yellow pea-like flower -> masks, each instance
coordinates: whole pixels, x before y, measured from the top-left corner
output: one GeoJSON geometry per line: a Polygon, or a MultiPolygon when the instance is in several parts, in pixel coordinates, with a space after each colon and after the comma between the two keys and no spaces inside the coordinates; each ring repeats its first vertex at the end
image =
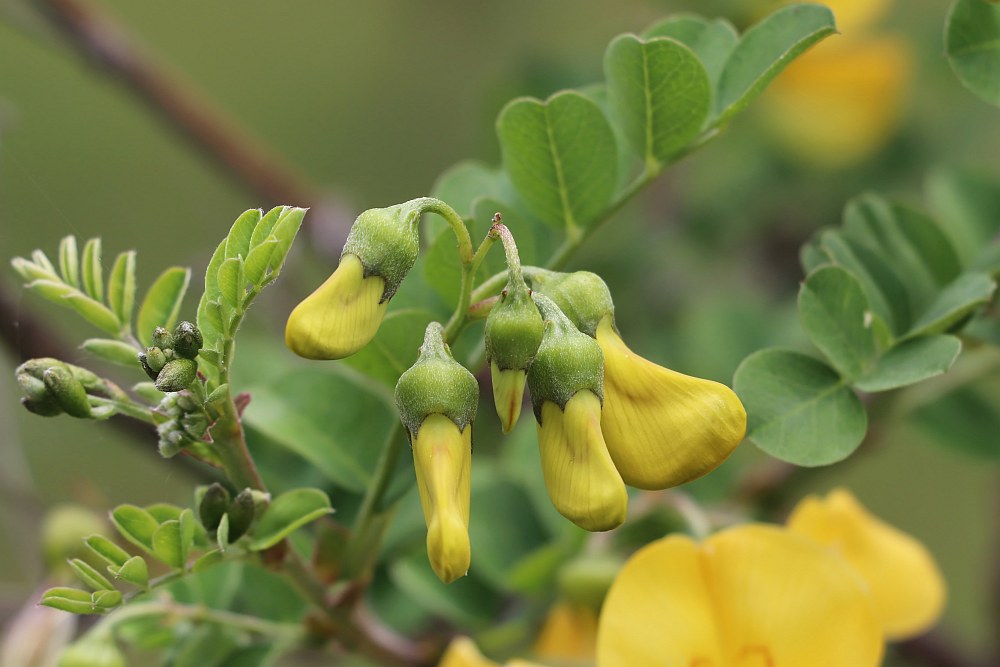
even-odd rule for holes
{"type": "Polygon", "coordinates": [[[731,389],[720,383],[684,375],[659,366],[637,355],[626,346],[614,328],[612,316],[608,315],[601,320],[596,331],[596,338],[604,354],[604,406],[600,425],[612,460],[625,483],[643,489],[664,489],[693,480],[711,471],[725,460],[742,440],[746,429],[746,413],[739,399],[731,389]]]}
{"type": "Polygon", "coordinates": [[[601,403],[599,398],[590,390],[581,390],[571,397],[563,410],[554,401],[546,400],[542,403],[538,433],[543,473],[550,498],[559,512],[578,526],[591,531],[607,531],[623,523],[626,517],[628,499],[625,485],[609,454],[601,430],[601,403]]]}
{"type": "MultiPolygon", "coordinates": [[[[499,663],[495,662],[484,657],[470,638],[466,637],[457,637],[452,640],[437,667],[500,667],[499,663]]],[[[504,667],[542,667],[533,663],[517,659],[505,663],[504,667]]]]}
{"type": "Polygon", "coordinates": [[[336,270],[326,281],[293,310],[287,321],[285,335],[286,344],[295,354],[309,359],[324,360],[340,359],[355,353],[367,344],[376,334],[388,307],[388,300],[383,300],[385,282],[381,276],[365,276],[365,270],[360,258],[352,254],[344,254],[336,270]]]}
{"type": "Polygon", "coordinates": [[[561,602],[556,604],[550,609],[540,632],[534,643],[533,650],[534,656],[545,661],[562,662],[581,661],[593,662],[596,652],[596,642],[598,622],[597,614],[590,607],[561,602]]]}
{"type": "Polygon", "coordinates": [[[902,639],[923,633],[937,621],[943,611],[946,595],[944,580],[932,556],[920,542],[869,513],[850,492],[838,488],[824,498],[809,496],[799,503],[788,520],[788,528],[834,550],[861,574],[870,588],[880,620],[889,639],[902,639]]]}
{"type": "Polygon", "coordinates": [[[601,667],[661,667],[671,665],[698,667],[877,667],[883,654],[883,631],[864,581],[850,565],[821,545],[786,529],[753,523],[725,530],[698,544],[685,536],[673,535],[642,548],[627,562],[610,590],[602,608],[597,641],[597,664],[601,667]]]}
{"type": "Polygon", "coordinates": [[[421,504],[427,526],[427,553],[434,572],[447,584],[467,574],[471,560],[471,550],[468,532],[469,524],[471,461],[471,423],[462,430],[449,418],[441,414],[432,414],[425,419],[412,443],[414,463],[421,504]]]}

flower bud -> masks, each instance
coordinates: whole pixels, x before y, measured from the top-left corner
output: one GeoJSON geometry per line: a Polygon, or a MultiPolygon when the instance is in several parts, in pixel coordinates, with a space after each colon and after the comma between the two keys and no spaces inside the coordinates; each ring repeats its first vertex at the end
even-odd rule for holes
{"type": "Polygon", "coordinates": [[[55,398],[62,410],[71,416],[79,418],[89,418],[91,414],[91,407],[86,391],[82,385],[65,366],[53,366],[44,372],[42,379],[47,389],[55,398]]]}
{"type": "Polygon", "coordinates": [[[559,512],[579,526],[590,531],[610,530],[625,521],[628,500],[625,486],[608,453],[601,429],[601,416],[603,360],[600,348],[594,340],[577,330],[551,300],[536,293],[536,301],[545,318],[545,335],[534,361],[528,371],[528,381],[538,425],[539,446],[544,477],[550,498],[559,512]]]}
{"type": "Polygon", "coordinates": [[[253,493],[250,489],[245,489],[237,495],[229,506],[227,511],[229,518],[229,529],[228,536],[230,542],[234,542],[248,531],[253,521],[255,514],[255,505],[253,493]]]}
{"type": "Polygon", "coordinates": [[[151,346],[163,349],[169,349],[173,347],[173,338],[169,332],[163,327],[156,327],[153,332],[151,338],[151,346]]]}
{"type": "Polygon", "coordinates": [[[154,374],[158,374],[163,368],[167,362],[167,358],[165,352],[160,347],[148,347],[145,353],[145,364],[154,374]]]}
{"type": "Polygon", "coordinates": [[[299,356],[317,360],[339,359],[353,354],[366,345],[377,333],[389,301],[417,259],[419,248],[418,222],[421,210],[407,204],[365,211],[357,218],[348,236],[338,268],[327,280],[292,311],[286,326],[286,345],[299,356]]]}
{"type": "Polygon", "coordinates": [[[199,516],[202,524],[207,531],[216,531],[230,503],[230,494],[220,483],[214,483],[205,489],[198,506],[199,516]]]}
{"type": "Polygon", "coordinates": [[[196,359],[203,344],[203,337],[200,331],[195,325],[188,321],[181,321],[176,327],[173,333],[171,347],[177,356],[189,359],[196,359]]]}
{"type": "Polygon", "coordinates": [[[166,363],[156,377],[155,385],[158,390],[165,392],[176,392],[187,388],[197,377],[197,362],[192,359],[182,358],[176,358],[166,363]]]}
{"type": "Polygon", "coordinates": [[[473,375],[454,360],[444,339],[441,324],[434,322],[428,325],[418,359],[399,379],[395,393],[397,406],[411,442],[419,493],[427,527],[427,551],[433,570],[442,581],[449,583],[466,574],[471,560],[471,548],[468,534],[470,495],[472,425],[478,401],[478,385],[473,375]]]}
{"type": "Polygon", "coordinates": [[[602,278],[595,273],[584,271],[569,273],[547,272],[536,271],[532,276],[533,286],[555,302],[562,311],[578,329],[592,337],[596,336],[597,327],[603,318],[614,313],[614,307],[610,292],[602,278]]]}
{"type": "Polygon", "coordinates": [[[23,395],[21,402],[23,406],[31,412],[40,416],[55,416],[62,414],[63,410],[54,395],[50,393],[42,380],[24,372],[19,372],[16,376],[23,395]]]}
{"type": "Polygon", "coordinates": [[[509,283],[487,319],[485,329],[485,349],[490,366],[495,406],[500,419],[503,432],[507,433],[512,429],[520,414],[527,370],[535,356],[541,343],[543,331],[543,321],[526,287],[523,283],[517,284],[509,283]]]}

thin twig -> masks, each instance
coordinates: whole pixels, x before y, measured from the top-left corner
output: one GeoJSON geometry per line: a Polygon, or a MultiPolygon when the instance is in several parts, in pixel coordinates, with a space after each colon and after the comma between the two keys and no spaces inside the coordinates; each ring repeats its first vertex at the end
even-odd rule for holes
{"type": "Polygon", "coordinates": [[[101,71],[116,78],[151,110],[244,185],[267,199],[269,204],[291,204],[317,207],[324,201],[320,191],[248,132],[239,127],[233,118],[219,109],[195,89],[156,61],[135,37],[105,11],[87,0],[38,0],[43,15],[64,34],[72,45],[101,71]]]}

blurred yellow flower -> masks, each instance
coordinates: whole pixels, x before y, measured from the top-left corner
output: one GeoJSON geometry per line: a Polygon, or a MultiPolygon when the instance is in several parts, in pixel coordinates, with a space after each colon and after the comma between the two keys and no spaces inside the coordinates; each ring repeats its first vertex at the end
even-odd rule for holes
{"type": "Polygon", "coordinates": [[[593,662],[596,652],[596,642],[598,622],[597,614],[589,607],[560,601],[552,607],[538,636],[533,647],[533,654],[538,659],[555,663],[578,662],[593,662]]]}
{"type": "Polygon", "coordinates": [[[432,414],[425,419],[412,443],[413,455],[420,501],[427,525],[427,552],[433,570],[444,583],[449,583],[467,574],[471,559],[471,550],[468,532],[469,524],[471,461],[471,424],[462,430],[449,418],[441,414],[432,414]]]}
{"type": "Polygon", "coordinates": [[[913,56],[909,47],[903,40],[887,35],[879,35],[873,26],[890,8],[890,0],[828,0],[825,4],[833,10],[840,35],[822,42],[795,60],[773,83],[761,102],[764,120],[775,137],[787,150],[801,159],[825,167],[842,167],[862,160],[881,147],[891,135],[900,119],[909,85],[913,56]]]}
{"type": "MultiPolygon", "coordinates": [[[[500,664],[483,657],[472,640],[466,637],[456,637],[449,645],[437,667],[500,667],[500,664]]],[[[504,667],[542,667],[530,662],[515,659],[504,664],[504,667]]]]}
{"type": "Polygon", "coordinates": [[[720,383],[684,375],[659,366],[637,355],[626,346],[615,330],[611,315],[606,315],[597,326],[596,338],[604,354],[604,401],[601,426],[610,456],[625,483],[643,489],[658,490],[680,485],[708,473],[724,461],[742,440],[746,430],[746,413],[739,399],[731,389],[720,383]]]}
{"type": "Polygon", "coordinates": [[[375,275],[366,277],[363,263],[355,254],[344,254],[338,267],[328,279],[293,310],[287,321],[285,334],[286,346],[296,354],[305,358],[319,360],[340,359],[355,353],[367,344],[377,333],[388,306],[388,300],[383,300],[385,285],[383,278],[375,275]]]}
{"type": "Polygon", "coordinates": [[[602,610],[598,634],[597,659],[599,667],[661,667],[671,665],[689,667],[873,667],[879,664],[883,653],[883,632],[865,583],[852,567],[824,546],[789,530],[753,523],[729,529],[707,538],[700,546],[686,536],[672,535],[644,547],[627,562],[610,590],[602,610]]]}
{"type": "Polygon", "coordinates": [[[563,411],[555,402],[546,399],[542,404],[538,433],[542,467],[546,486],[553,504],[560,513],[577,525],[589,531],[607,531],[624,522],[627,513],[628,497],[624,482],[616,469],[602,435],[601,400],[589,390],[582,390],[570,397],[563,411]]]}
{"type": "Polygon", "coordinates": [[[872,515],[846,490],[836,489],[824,498],[810,496],[802,500],[791,514],[787,524],[790,529],[834,550],[859,572],[868,584],[887,638],[902,639],[923,633],[937,621],[943,611],[946,594],[943,578],[933,558],[924,546],[916,540],[872,515]]]}

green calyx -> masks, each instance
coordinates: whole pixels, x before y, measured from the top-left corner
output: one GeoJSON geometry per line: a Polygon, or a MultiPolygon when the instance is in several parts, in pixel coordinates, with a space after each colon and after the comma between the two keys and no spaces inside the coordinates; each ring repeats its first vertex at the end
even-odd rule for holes
{"type": "Polygon", "coordinates": [[[500,300],[492,309],[485,325],[485,348],[488,361],[495,362],[499,370],[526,370],[534,358],[541,343],[544,327],[542,318],[523,281],[520,285],[509,283],[501,295],[500,300]]]}
{"type": "Polygon", "coordinates": [[[231,502],[230,495],[226,488],[217,482],[205,488],[198,505],[199,518],[204,528],[210,532],[214,532],[218,527],[231,502]]]}
{"type": "Polygon", "coordinates": [[[443,328],[440,323],[432,322],[427,327],[418,358],[414,364],[400,376],[395,391],[395,398],[400,417],[412,441],[416,436],[423,421],[431,414],[441,414],[452,420],[462,431],[475,420],[479,389],[475,376],[455,360],[443,338],[443,328]]]}
{"type": "Polygon", "coordinates": [[[21,402],[24,407],[35,414],[42,416],[55,416],[63,413],[80,418],[89,418],[93,416],[87,390],[101,391],[103,387],[101,379],[88,370],[51,358],[37,358],[25,362],[16,369],[15,374],[23,395],[21,402]]]}
{"type": "Polygon", "coordinates": [[[592,337],[596,337],[596,331],[599,323],[605,316],[614,314],[614,306],[609,289],[601,277],[594,273],[585,271],[579,271],[571,273],[563,273],[544,271],[533,271],[531,278],[533,287],[551,299],[573,323],[582,332],[592,337]]]}
{"type": "Polygon", "coordinates": [[[536,419],[541,423],[541,406],[545,400],[555,402],[563,411],[570,398],[581,390],[590,390],[603,401],[603,377],[604,363],[603,354],[597,341],[579,330],[551,299],[536,292],[532,296],[544,318],[544,333],[542,341],[534,360],[528,370],[527,380],[536,419]]]}
{"type": "Polygon", "coordinates": [[[418,223],[422,210],[409,202],[385,208],[370,209],[361,213],[352,227],[341,255],[352,254],[359,258],[364,268],[365,277],[376,276],[383,278],[385,285],[381,302],[385,302],[393,296],[416,261],[419,251],[419,238],[418,223]]]}

